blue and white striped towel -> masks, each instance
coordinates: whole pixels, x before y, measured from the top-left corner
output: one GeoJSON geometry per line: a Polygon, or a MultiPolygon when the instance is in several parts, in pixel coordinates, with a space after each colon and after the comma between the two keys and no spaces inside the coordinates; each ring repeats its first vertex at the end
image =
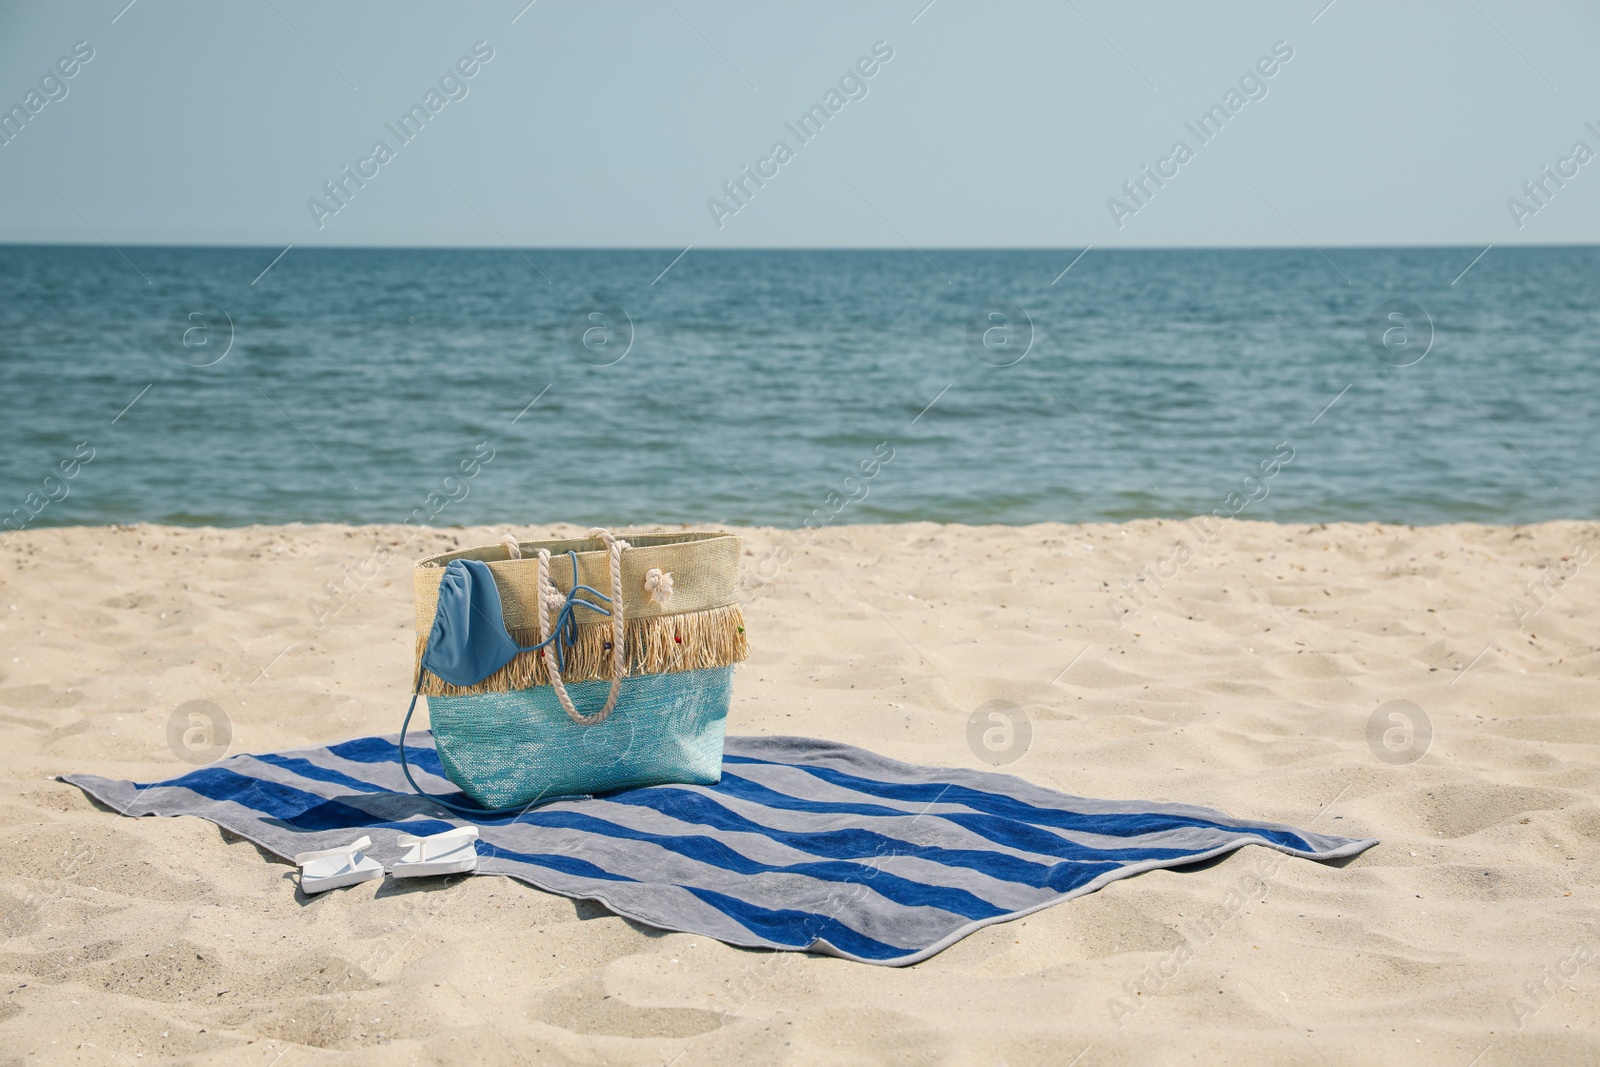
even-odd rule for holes
{"type": "MultiPolygon", "coordinates": [[[[1013,919],[1142,871],[1193,863],[1257,843],[1294,856],[1325,860],[1355,855],[1376,843],[1233,818],[1212,809],[1177,804],[1098,800],[1064,795],[1004,774],[909,765],[851,746],[801,737],[728,737],[722,781],[716,786],[655,786],[538,807],[515,818],[480,821],[479,873],[509,876],[560,895],[598,901],[615,913],[657,928],[701,934],[740,946],[820,952],[874,964],[905,965],[925,959],[984,926],[1013,919]]],[[[83,774],[63,778],[126,815],[198,815],[285,857],[371,835],[370,855],[387,865],[402,854],[397,834],[433,834],[472,822],[412,794],[401,775],[394,735],[272,754],[235,756],[164,783],[139,784],[83,774]]],[[[407,745],[422,787],[468,804],[444,777],[428,734],[407,745]]]]}

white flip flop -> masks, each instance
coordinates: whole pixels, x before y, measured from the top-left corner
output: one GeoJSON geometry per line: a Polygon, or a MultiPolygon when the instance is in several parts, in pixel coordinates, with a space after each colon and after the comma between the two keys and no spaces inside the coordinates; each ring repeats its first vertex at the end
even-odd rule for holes
{"type": "Polygon", "coordinates": [[[370,837],[364,836],[351,844],[330,849],[300,853],[292,861],[301,868],[300,887],[303,892],[310,895],[382,877],[385,869],[378,861],[364,855],[364,850],[372,844],[370,837]]]}
{"type": "Polygon", "coordinates": [[[395,861],[392,866],[393,878],[426,877],[473,872],[477,869],[478,857],[475,846],[480,833],[476,826],[465,826],[434,835],[422,837],[400,834],[396,844],[409,850],[404,857],[395,861]]]}

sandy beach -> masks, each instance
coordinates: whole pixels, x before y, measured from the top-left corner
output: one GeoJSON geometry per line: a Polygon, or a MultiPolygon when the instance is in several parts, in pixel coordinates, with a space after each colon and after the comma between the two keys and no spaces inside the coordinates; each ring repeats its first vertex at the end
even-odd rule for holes
{"type": "Polygon", "coordinates": [[[1032,726],[1029,746],[998,769],[1074,795],[1189,802],[1383,843],[1340,867],[1287,858],[1253,846],[1198,870],[1151,872],[972,937],[910,969],[733,949],[703,937],[662,933],[499,877],[406,889],[376,881],[309,900],[297,895],[290,866],[198,819],[123,819],[52,776],[75,771],[153,782],[189,771],[198,742],[181,707],[200,700],[224,712],[234,754],[397,731],[409,690],[413,646],[410,560],[435,552],[519,536],[570,535],[574,527],[445,529],[415,537],[404,527],[68,528],[21,532],[0,549],[0,779],[0,1063],[198,1063],[1008,1063],[1557,1064],[1600,1062],[1600,709],[1600,579],[1591,572],[1600,534],[1583,522],[1525,526],[1223,523],[1208,544],[1190,524],[1151,520],[1112,525],[834,527],[812,535],[745,529],[750,660],[737,671],[729,733],[831,737],[914,763],[987,768],[968,740],[968,717],[991,700],[1018,704],[1032,726]],[[396,560],[368,567],[379,544],[396,560]]]}

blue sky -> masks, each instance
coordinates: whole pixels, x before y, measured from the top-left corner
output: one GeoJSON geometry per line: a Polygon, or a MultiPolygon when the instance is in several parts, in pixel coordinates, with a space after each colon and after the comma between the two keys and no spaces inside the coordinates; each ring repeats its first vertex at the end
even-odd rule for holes
{"type": "Polygon", "coordinates": [[[1600,36],[1600,5],[1482,0],[1394,4],[1370,0],[1242,3],[972,2],[759,5],[662,0],[620,3],[330,4],[283,0],[231,4],[112,0],[100,3],[0,4],[0,108],[23,107],[0,145],[0,241],[139,244],[689,247],[1118,247],[1600,243],[1600,160],[1577,161],[1576,141],[1600,153],[1600,36]],[[1219,104],[1221,133],[1189,128],[1219,104]],[[822,130],[790,128],[815,105],[822,130]],[[419,133],[397,121],[419,103],[419,133]],[[94,56],[73,64],[78,41],[94,56]],[[323,188],[344,181],[340,201],[323,188]]]}

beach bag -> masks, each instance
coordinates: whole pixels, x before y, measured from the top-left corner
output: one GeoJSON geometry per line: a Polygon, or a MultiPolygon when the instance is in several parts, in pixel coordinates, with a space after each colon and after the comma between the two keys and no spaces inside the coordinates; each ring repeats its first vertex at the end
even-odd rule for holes
{"type": "Polygon", "coordinates": [[[748,650],[737,594],[740,539],[714,532],[642,533],[620,538],[598,528],[586,538],[507,543],[427,557],[414,565],[418,678],[399,741],[406,779],[422,796],[406,759],[405,737],[419,695],[427,698],[436,753],[445,776],[481,807],[475,809],[431,796],[443,806],[472,814],[516,812],[550,800],[662,783],[714,784],[719,781],[733,666],[748,650]]]}

